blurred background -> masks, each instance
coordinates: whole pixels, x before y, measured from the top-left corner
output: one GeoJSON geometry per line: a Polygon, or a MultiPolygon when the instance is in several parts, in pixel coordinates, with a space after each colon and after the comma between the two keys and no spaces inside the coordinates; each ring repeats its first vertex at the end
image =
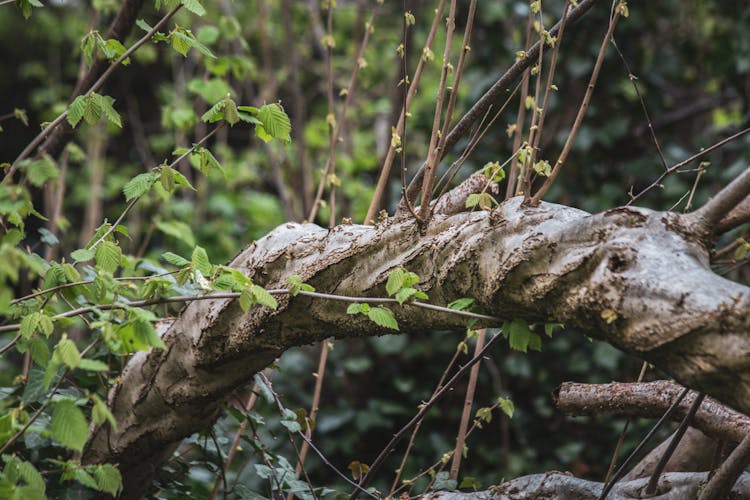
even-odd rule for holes
{"type": "MultiPolygon", "coordinates": [[[[176,168],[198,189],[148,195],[133,209],[126,222],[130,237],[121,241],[124,253],[153,266],[164,251],[186,254],[196,243],[206,248],[213,262],[224,262],[278,224],[306,219],[328,155],[326,36],[328,11],[316,1],[207,1],[205,17],[180,12],[171,23],[186,27],[218,57],[210,59],[195,49],[182,56],[163,43],[145,45],[110,78],[103,91],[113,97],[124,122],[121,130],[103,122],[78,128],[74,140],[57,160],[59,190],[64,188],[63,206],[56,212],[41,188],[32,191],[35,207],[51,220],[28,219],[25,246],[49,259],[66,255],[86,242],[104,219],[115,220],[126,205],[121,188],[130,178],[172,158],[172,151],[199,141],[211,129],[199,116],[228,94],[243,106],[280,102],[292,120],[292,143],[263,143],[246,124],[222,128],[207,145],[223,168],[204,176],[187,159],[176,168]],[[60,241],[50,250],[45,231],[60,241]]],[[[750,6],[744,1],[692,1],[634,2],[615,30],[616,49],[610,46],[585,120],[562,175],[544,199],[594,212],[623,205],[665,170],[649,130],[646,109],[668,167],[747,127],[750,80],[750,6]]],[[[500,396],[510,398],[516,407],[512,420],[496,409],[493,420],[471,435],[461,474],[486,487],[507,478],[554,469],[571,471],[578,476],[602,481],[623,420],[607,418],[568,418],[555,413],[549,394],[562,382],[633,381],[642,363],[568,329],[557,329],[539,352],[521,353],[498,347],[480,369],[474,408],[491,405],[500,396]]],[[[385,1],[378,11],[362,61],[355,56],[376,1],[338,0],[332,16],[332,72],[338,113],[355,63],[361,67],[336,154],[337,196],[336,217],[363,223],[402,102],[401,62],[396,49],[401,42],[404,6],[416,18],[406,37],[407,66],[412,74],[421,54],[437,1],[385,1]]],[[[427,331],[417,335],[336,341],[330,351],[314,441],[330,461],[346,472],[351,461],[371,462],[385,442],[416,413],[419,404],[428,399],[464,333],[427,331]]],[[[14,5],[0,6],[0,127],[0,162],[11,162],[45,123],[64,110],[83,66],[80,40],[93,29],[104,32],[120,4],[114,0],[56,1],[39,8],[27,22],[14,5]],[[27,123],[13,109],[24,110],[27,123]]],[[[539,158],[555,161],[579,107],[608,22],[611,4],[600,0],[580,22],[565,28],[550,106],[540,144],[539,158]]],[[[470,49],[454,117],[464,113],[514,61],[524,46],[530,4],[518,1],[479,1],[470,49]]],[[[695,207],[748,166],[750,140],[743,137],[688,165],[637,200],[636,204],[660,210],[684,210],[689,197],[695,207]]],[[[239,412],[230,412],[216,424],[213,435],[195,435],[183,445],[160,479],[162,498],[207,497],[238,425],[239,412]]],[[[413,477],[453,449],[463,403],[464,381],[428,414],[402,476],[413,477]]],[[[445,35],[440,29],[412,108],[404,141],[409,177],[426,158],[445,35]]],[[[319,348],[313,346],[288,352],[268,374],[287,408],[310,408],[319,348]]],[[[463,165],[456,182],[492,161],[506,162],[512,154],[513,138],[508,132],[520,108],[516,97],[463,165]]],[[[294,455],[273,403],[260,398],[254,409],[263,420],[257,427],[258,443],[294,464],[294,455]]],[[[234,494],[251,499],[249,491],[264,491],[255,465],[261,463],[251,443],[244,441],[227,477],[241,485],[234,494]]],[[[313,453],[305,464],[313,484],[346,490],[344,483],[313,453]]],[[[381,206],[393,215],[400,196],[401,182],[395,167],[381,206]]],[[[743,256],[716,264],[717,272],[747,282],[743,256]]],[[[400,461],[403,444],[373,484],[386,490],[400,461]]],[[[545,27],[549,27],[561,17],[563,0],[543,2],[545,27]]],[[[635,421],[622,449],[629,452],[651,423],[635,421]]],[[[468,2],[459,2],[454,57],[460,47],[468,2]]],[[[2,385],[10,385],[20,360],[3,359],[2,385]]],[[[138,16],[153,25],[160,15],[149,1],[138,16]]],[[[443,169],[465,149],[468,138],[461,140],[443,163],[443,169]]],[[[741,227],[720,241],[720,246],[746,235],[741,227]]],[[[330,211],[322,207],[315,222],[327,226],[330,211]]],[[[136,27],[126,46],[144,33],[136,27]]]]}

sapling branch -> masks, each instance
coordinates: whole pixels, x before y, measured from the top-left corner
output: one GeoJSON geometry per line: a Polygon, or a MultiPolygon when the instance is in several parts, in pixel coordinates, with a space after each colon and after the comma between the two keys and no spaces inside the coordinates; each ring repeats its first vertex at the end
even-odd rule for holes
{"type": "Polygon", "coordinates": [[[718,471],[709,481],[699,496],[698,500],[718,500],[724,498],[728,498],[733,486],[737,481],[750,461],[750,434],[748,434],[732,452],[718,471]]]}
{"type": "MultiPolygon", "coordinates": [[[[158,31],[162,27],[179,11],[183,5],[179,4],[163,16],[157,24],[120,56],[114,61],[110,65],[104,72],[83,95],[87,96],[101,88],[114,71],[121,63],[127,59],[139,48],[151,39],[158,31]]],[[[63,123],[68,113],[68,109],[66,109],[40,132],[26,147],[15,160],[3,179],[3,184],[11,180],[18,167],[19,162],[31,155],[40,143],[59,125],[63,123]]]]}

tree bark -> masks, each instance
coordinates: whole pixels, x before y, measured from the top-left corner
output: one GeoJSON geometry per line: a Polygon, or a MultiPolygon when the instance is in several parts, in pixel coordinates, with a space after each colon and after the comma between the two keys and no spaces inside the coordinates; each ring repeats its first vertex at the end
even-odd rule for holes
{"type": "MultiPolygon", "coordinates": [[[[560,321],[652,363],[684,385],[699,390],[740,411],[750,412],[749,338],[746,332],[750,316],[750,289],[716,275],[710,270],[706,243],[694,237],[691,217],[637,208],[620,208],[594,215],[575,209],[546,203],[534,208],[521,206],[521,198],[510,199],[492,211],[439,216],[421,229],[410,219],[391,219],[377,226],[342,225],[329,230],[310,224],[284,224],[241,252],[230,264],[266,288],[284,288],[284,278],[297,274],[321,292],[352,296],[384,297],[386,277],[398,266],[420,274],[419,287],[430,295],[430,303],[444,305],[460,297],[471,297],[489,313],[505,319],[524,319],[530,322],[560,321]]],[[[108,400],[118,425],[116,430],[105,425],[93,431],[82,455],[85,463],[118,462],[126,487],[123,499],[143,495],[157,470],[181,439],[214,423],[224,398],[288,349],[332,337],[351,337],[387,333],[362,316],[347,315],[345,303],[301,296],[280,298],[277,311],[255,306],[246,315],[234,300],[201,301],[190,304],[163,337],[168,348],[134,355],[108,400]]],[[[406,305],[392,308],[402,333],[432,329],[466,328],[461,317],[406,305]]]]}

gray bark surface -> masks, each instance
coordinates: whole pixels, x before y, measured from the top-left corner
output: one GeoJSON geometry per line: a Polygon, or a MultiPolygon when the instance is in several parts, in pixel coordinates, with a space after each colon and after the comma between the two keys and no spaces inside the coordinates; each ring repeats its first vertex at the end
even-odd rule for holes
{"type": "MultiPolygon", "coordinates": [[[[747,414],[750,410],[747,327],[750,322],[750,289],[712,273],[705,243],[691,236],[695,230],[689,217],[637,208],[620,208],[594,215],[575,209],[546,203],[534,208],[522,206],[517,197],[491,211],[439,216],[422,229],[408,219],[391,219],[377,226],[342,225],[330,231],[311,224],[284,224],[245,249],[230,263],[265,288],[285,288],[284,279],[297,274],[321,292],[352,296],[385,297],[385,283],[391,271],[401,266],[421,276],[419,287],[430,295],[430,303],[444,305],[460,297],[473,297],[488,313],[506,319],[522,318],[530,322],[558,321],[649,361],[681,382],[747,414]],[[616,319],[608,323],[601,314],[607,310],[615,311],[616,319]]],[[[288,349],[333,337],[351,337],[387,333],[362,316],[346,315],[346,303],[299,296],[281,297],[276,312],[256,305],[246,315],[234,300],[198,301],[188,306],[163,337],[168,349],[138,354],[131,359],[108,400],[119,427],[102,426],[93,432],[82,456],[85,463],[119,462],[126,487],[124,498],[141,496],[156,471],[181,439],[214,423],[224,398],[288,349]]],[[[465,318],[406,305],[392,308],[403,334],[433,328],[465,328],[465,318]]]]}

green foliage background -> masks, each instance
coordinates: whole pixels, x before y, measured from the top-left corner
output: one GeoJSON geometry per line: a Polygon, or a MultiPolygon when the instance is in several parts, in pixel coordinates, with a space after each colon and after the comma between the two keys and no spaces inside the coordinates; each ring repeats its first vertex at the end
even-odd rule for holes
{"type": "MultiPolygon", "coordinates": [[[[306,2],[206,2],[203,17],[183,9],[162,31],[189,29],[191,46],[147,43],[116,71],[102,91],[122,121],[83,119],[63,157],[28,164],[21,173],[28,190],[5,185],[0,192],[1,229],[0,312],[10,324],[40,308],[50,316],[81,300],[104,300],[115,291],[112,276],[143,276],[175,269],[159,257],[167,250],[196,262],[195,246],[201,246],[212,264],[226,262],[243,247],[286,220],[304,220],[312,198],[301,179],[306,168],[316,186],[328,155],[325,53],[315,28],[325,29],[325,9],[312,16],[306,2]],[[255,106],[280,102],[292,121],[291,143],[259,140],[253,126],[243,122],[219,130],[206,146],[221,167],[200,164],[200,154],[174,167],[194,189],[168,190],[158,182],[140,200],[123,223],[127,232],[102,244],[108,254],[78,267],[81,278],[98,277],[100,292],[81,290],[22,310],[7,303],[51,281],[52,268],[88,242],[101,222],[117,220],[128,202],[122,191],[128,180],[174,158],[173,150],[190,147],[215,127],[200,117],[228,95],[236,104],[255,106]],[[65,193],[59,217],[47,223],[31,214],[28,203],[48,218],[55,214],[45,195],[62,175],[65,193]],[[297,70],[302,96],[295,95],[292,72],[297,70]],[[298,53],[299,65],[291,68],[290,46],[298,53]],[[24,226],[9,221],[15,210],[24,226]]],[[[639,88],[668,166],[747,126],[750,86],[750,8],[743,2],[671,1],[634,3],[614,35],[629,69],[611,46],[588,113],[567,166],[547,199],[594,212],[620,205],[658,176],[662,169],[634,84],[639,88]]],[[[574,419],[555,414],[549,395],[562,381],[601,382],[635,379],[641,362],[568,330],[557,329],[539,353],[498,349],[480,372],[475,407],[491,405],[501,395],[516,405],[512,420],[499,412],[470,438],[463,473],[485,486],[523,474],[563,468],[587,478],[602,480],[622,421],[602,418],[574,419]]],[[[370,462],[389,438],[429,396],[463,335],[430,330],[410,337],[396,335],[336,342],[331,351],[314,439],[327,458],[345,472],[350,461],[370,462]]],[[[0,96],[0,161],[11,162],[45,123],[66,109],[78,75],[87,66],[81,43],[92,29],[104,33],[120,3],[109,0],[52,3],[40,8],[28,1],[0,7],[0,96]],[[33,7],[26,21],[21,10],[33,7]]],[[[364,219],[393,122],[400,68],[395,49],[401,38],[402,2],[385,2],[379,12],[337,153],[337,218],[364,219]]],[[[119,371],[125,349],[116,342],[98,343],[86,356],[107,366],[74,371],[36,423],[7,453],[0,492],[17,477],[15,495],[38,495],[40,481],[23,462],[45,472],[46,495],[61,498],[85,484],[106,491],[110,472],[78,469],[68,450],[80,449],[82,436],[68,428],[56,432],[53,412],[67,412],[65,421],[89,420],[119,371]]],[[[92,316],[93,326],[73,320],[37,325],[25,350],[38,349],[41,361],[25,373],[23,354],[12,349],[0,358],[0,444],[4,442],[49,395],[42,378],[54,384],[61,371],[49,372],[50,352],[70,338],[80,352],[92,338],[128,328],[154,346],[152,320],[180,310],[163,307],[122,317],[92,316]]],[[[562,40],[556,83],[539,156],[553,162],[574,119],[607,24],[609,5],[600,1],[562,40]]],[[[528,14],[526,1],[479,2],[468,64],[456,109],[464,112],[512,62],[523,45],[528,14]]],[[[242,415],[229,401],[229,410],[212,431],[188,439],[159,477],[160,498],[207,497],[242,415]]],[[[238,499],[267,494],[258,448],[296,462],[274,404],[260,398],[256,408],[257,440],[247,435],[227,477],[238,499]]],[[[453,448],[466,386],[461,385],[427,417],[402,477],[416,475],[453,448]]],[[[373,2],[339,0],[333,15],[333,74],[336,93],[346,87],[373,2]]],[[[318,347],[289,351],[269,374],[287,409],[310,408],[318,347]]],[[[426,156],[440,66],[438,56],[429,65],[411,111],[406,139],[407,165],[412,173],[426,156]]],[[[693,201],[695,207],[747,166],[749,140],[742,138],[709,155],[693,201]]],[[[460,180],[490,161],[506,161],[513,146],[505,128],[515,121],[515,99],[463,167],[460,180]]],[[[639,205],[681,211],[696,178],[697,162],[638,200],[639,205]]],[[[433,2],[406,1],[417,20],[410,38],[408,65],[413,70],[432,17],[433,2]]],[[[347,486],[313,454],[306,466],[313,484],[347,492],[347,486]]],[[[153,293],[196,292],[195,283],[152,282],[153,293]]],[[[400,193],[400,180],[392,178],[384,205],[392,215],[400,193]]],[[[148,1],[138,17],[152,25],[166,12],[148,1]]],[[[545,24],[550,27],[562,10],[562,1],[544,2],[545,24]]],[[[638,421],[625,440],[625,451],[633,446],[648,423],[638,421]]],[[[730,265],[719,270],[738,280],[748,280],[742,267],[730,265]]],[[[384,472],[374,486],[386,490],[392,477],[384,472]]],[[[143,284],[117,292],[143,297],[143,284]]],[[[445,35],[439,34],[432,50],[440,55],[445,35]]],[[[462,31],[466,8],[460,6],[457,29],[462,31]]],[[[328,209],[321,209],[317,223],[328,224],[328,209]]],[[[125,48],[145,32],[136,27],[125,48]]],[[[398,452],[383,470],[398,468],[398,452]]],[[[1,334],[0,346],[16,335],[1,334]]],[[[744,235],[742,227],[726,241],[744,235]]]]}

